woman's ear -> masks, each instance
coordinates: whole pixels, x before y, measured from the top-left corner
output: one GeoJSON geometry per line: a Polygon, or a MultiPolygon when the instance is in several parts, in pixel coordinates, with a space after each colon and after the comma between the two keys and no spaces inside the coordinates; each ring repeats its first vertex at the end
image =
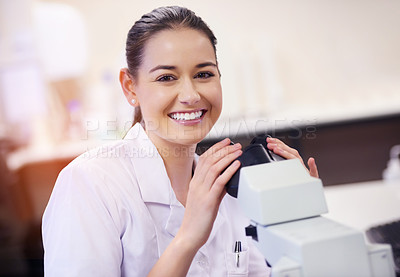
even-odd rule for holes
{"type": "Polygon", "coordinates": [[[129,72],[128,68],[122,68],[120,71],[119,78],[119,82],[120,80],[121,87],[128,102],[131,106],[136,107],[138,106],[138,102],[136,93],[134,91],[134,83],[133,78],[129,72]]]}

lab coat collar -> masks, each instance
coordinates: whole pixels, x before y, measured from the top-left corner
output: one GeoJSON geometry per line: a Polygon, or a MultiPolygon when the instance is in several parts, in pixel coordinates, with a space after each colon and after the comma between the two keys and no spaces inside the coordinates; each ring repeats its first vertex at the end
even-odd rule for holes
{"type": "Polygon", "coordinates": [[[135,173],[142,198],[145,203],[148,202],[159,203],[167,205],[177,204],[177,201],[171,186],[169,178],[165,168],[163,160],[157,150],[157,149],[147,135],[141,124],[137,123],[129,130],[124,139],[135,141],[129,149],[131,156],[131,160],[134,166],[135,173]]]}

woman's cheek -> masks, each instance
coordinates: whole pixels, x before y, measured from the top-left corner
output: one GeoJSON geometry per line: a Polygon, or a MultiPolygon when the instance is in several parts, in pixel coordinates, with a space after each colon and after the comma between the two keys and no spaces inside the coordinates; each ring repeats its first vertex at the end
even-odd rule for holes
{"type": "Polygon", "coordinates": [[[218,108],[220,112],[222,109],[222,104],[223,100],[222,93],[222,88],[219,82],[213,89],[213,92],[211,96],[213,99],[212,101],[214,106],[218,108]]]}

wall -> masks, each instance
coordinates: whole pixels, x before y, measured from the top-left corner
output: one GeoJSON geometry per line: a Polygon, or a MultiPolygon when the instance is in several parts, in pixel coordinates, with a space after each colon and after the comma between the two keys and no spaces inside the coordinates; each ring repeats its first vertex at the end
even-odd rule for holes
{"type": "Polygon", "coordinates": [[[116,81],[117,71],[123,61],[123,51],[126,34],[131,25],[144,13],[158,6],[176,4],[184,5],[192,9],[210,25],[219,39],[218,52],[221,69],[225,104],[222,118],[248,118],[293,119],[298,118],[322,121],[368,116],[400,111],[400,32],[400,2],[395,0],[337,1],[330,0],[278,1],[253,0],[248,2],[223,0],[219,1],[206,0],[202,1],[142,1],[122,0],[118,1],[104,0],[100,1],[58,0],[57,2],[68,3],[80,11],[86,20],[90,48],[89,67],[85,80],[92,85],[101,82],[105,72],[110,72],[116,81]]]}
{"type": "MultiPolygon", "coordinates": [[[[115,1],[107,0],[94,1],[64,0],[20,0],[12,5],[19,3],[23,20],[17,20],[17,24],[9,24],[12,18],[3,16],[0,26],[0,36],[7,37],[8,31],[17,29],[28,22],[29,11],[40,5],[55,3],[69,5],[81,15],[85,30],[80,29],[75,34],[85,33],[87,40],[78,43],[88,50],[79,61],[86,66],[78,81],[84,93],[83,98],[86,114],[85,122],[90,122],[93,118],[101,122],[116,120],[120,129],[125,129],[130,125],[125,123],[132,119],[132,112],[122,95],[118,80],[118,71],[124,64],[124,47],[127,31],[140,16],[158,6],[175,4],[190,7],[211,26],[219,40],[218,53],[224,91],[224,107],[222,117],[211,136],[226,135],[220,130],[230,123],[230,134],[239,132],[237,124],[242,121],[251,129],[263,128],[263,121],[276,125],[283,121],[289,124],[297,120],[318,123],[396,113],[400,111],[400,42],[400,2],[395,0],[338,1],[328,0],[281,1],[263,0],[253,0],[246,3],[236,0],[173,1],[155,0],[150,1],[124,0],[115,1]]],[[[98,124],[99,137],[103,137],[109,127],[105,124],[98,124]]],[[[0,68],[7,60],[7,50],[0,54],[0,68]]],[[[37,112],[38,105],[29,105],[21,110],[37,112]]],[[[2,7],[12,7],[6,0],[1,0],[2,7]]],[[[71,57],[70,51],[64,50],[65,57],[71,57]]],[[[6,45],[3,41],[0,46],[3,51],[6,45]]],[[[42,60],[48,58],[42,50],[42,60]]],[[[54,124],[50,129],[55,130],[59,124],[54,124]]],[[[52,47],[62,49],[63,44],[52,47]]],[[[55,22],[62,24],[62,17],[55,22]]]]}

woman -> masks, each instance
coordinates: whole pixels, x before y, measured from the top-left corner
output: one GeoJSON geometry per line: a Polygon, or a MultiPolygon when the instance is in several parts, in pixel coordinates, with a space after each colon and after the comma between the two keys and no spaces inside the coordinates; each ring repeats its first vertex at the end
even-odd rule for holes
{"type": "MultiPolygon", "coordinates": [[[[252,276],[269,276],[269,270],[262,256],[244,234],[244,227],[248,224],[233,198],[226,196],[224,186],[238,168],[239,162],[232,162],[242,153],[240,144],[231,145],[229,139],[221,140],[198,158],[195,154],[196,144],[204,138],[219,117],[222,106],[222,96],[214,35],[205,23],[191,11],[180,7],[163,7],[143,16],[129,31],[126,48],[128,68],[120,70],[120,80],[123,91],[130,104],[136,109],[134,125],[124,139],[89,152],[76,159],[61,172],[58,179],[43,218],[43,232],[46,276],[252,276]],[[242,251],[238,262],[233,248],[236,241],[241,241],[242,251]]],[[[268,147],[286,158],[301,158],[296,151],[276,139],[268,140],[268,147]]],[[[317,176],[317,171],[314,159],[309,159],[310,174],[317,176]]]]}

